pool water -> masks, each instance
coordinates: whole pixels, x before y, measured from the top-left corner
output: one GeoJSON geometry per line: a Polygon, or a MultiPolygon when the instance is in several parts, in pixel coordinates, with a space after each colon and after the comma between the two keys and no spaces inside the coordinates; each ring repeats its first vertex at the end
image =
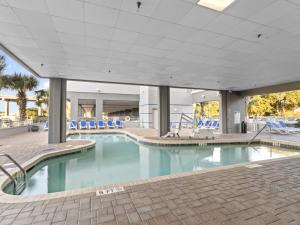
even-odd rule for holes
{"type": "MultiPolygon", "coordinates": [[[[96,147],[85,152],[76,153],[49,159],[40,163],[28,171],[27,185],[21,195],[26,196],[56,192],[94,186],[140,180],[160,176],[190,171],[194,171],[246,162],[289,156],[300,154],[296,151],[266,146],[226,145],[188,146],[165,147],[139,144],[128,136],[122,135],[100,134],[94,135],[88,134],[86,135],[71,136],[70,139],[92,139],[96,141],[96,147]]],[[[4,191],[8,193],[12,193],[12,185],[8,185],[4,191]]]]}

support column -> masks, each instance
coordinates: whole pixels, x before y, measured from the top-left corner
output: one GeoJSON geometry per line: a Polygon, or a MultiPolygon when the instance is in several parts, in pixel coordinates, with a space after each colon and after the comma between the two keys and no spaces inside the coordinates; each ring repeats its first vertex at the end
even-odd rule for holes
{"type": "Polygon", "coordinates": [[[241,131],[241,122],[246,120],[246,112],[247,102],[246,98],[238,93],[239,92],[220,91],[220,128],[223,134],[224,133],[240,133],[241,131]]]}
{"type": "Polygon", "coordinates": [[[72,94],[71,96],[70,94],[71,111],[71,120],[75,120],[78,121],[78,97],[76,95],[72,94]]]}
{"type": "Polygon", "coordinates": [[[9,116],[9,102],[10,101],[6,100],[4,102],[4,116],[9,116]]]}
{"type": "Polygon", "coordinates": [[[103,99],[101,95],[102,94],[98,94],[96,100],[96,107],[95,114],[96,114],[95,116],[97,120],[102,120],[103,110],[103,99]]]}
{"type": "Polygon", "coordinates": [[[160,86],[159,89],[159,135],[162,136],[163,136],[169,132],[170,130],[169,123],[170,125],[170,87],[168,86],[160,86]]]}
{"type": "Polygon", "coordinates": [[[50,85],[49,89],[50,93],[49,100],[49,123],[48,142],[51,143],[61,143],[66,142],[66,79],[54,78],[50,80],[50,85]]]}

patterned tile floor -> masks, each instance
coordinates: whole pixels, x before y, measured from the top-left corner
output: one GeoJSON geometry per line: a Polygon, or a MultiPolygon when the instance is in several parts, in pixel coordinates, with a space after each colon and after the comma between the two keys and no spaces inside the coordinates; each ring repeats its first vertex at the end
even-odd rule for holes
{"type": "MultiPolygon", "coordinates": [[[[98,197],[93,193],[45,201],[41,201],[18,204],[0,204],[0,224],[54,224],[58,225],[65,224],[78,224],[87,225],[91,224],[108,225],[124,225],[128,224],[151,225],[164,225],[168,224],[177,225],[261,225],[300,225],[300,157],[261,162],[262,167],[250,168],[243,166],[172,179],[127,187],[124,192],[98,197]]],[[[18,160],[25,161],[33,155],[37,154],[40,147],[49,148],[46,141],[47,133],[42,132],[38,133],[30,133],[0,140],[0,152],[7,151],[18,158],[18,160]]]]}

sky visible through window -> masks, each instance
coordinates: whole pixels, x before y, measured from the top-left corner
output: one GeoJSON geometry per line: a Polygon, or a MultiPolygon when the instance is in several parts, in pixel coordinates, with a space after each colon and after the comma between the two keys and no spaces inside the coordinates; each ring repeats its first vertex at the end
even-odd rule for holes
{"type": "MultiPolygon", "coordinates": [[[[26,75],[30,75],[32,74],[28,71],[22,66],[16,62],[6,54],[2,51],[0,49],[0,55],[4,55],[6,59],[6,62],[7,66],[3,74],[8,74],[21,73],[26,75]]],[[[42,89],[47,89],[49,84],[48,79],[38,79],[39,85],[37,89],[37,90],[42,89]]],[[[3,96],[8,95],[12,96],[16,95],[16,92],[14,91],[3,89],[1,90],[0,91],[0,96],[3,96]]],[[[10,104],[10,111],[11,113],[15,113],[18,109],[16,103],[12,102],[10,104]]],[[[0,112],[3,112],[4,110],[4,102],[0,100],[0,112]]],[[[32,102],[28,102],[27,105],[27,107],[34,107],[35,105],[36,104],[32,102]]],[[[34,94],[34,92],[28,92],[27,95],[29,96],[33,96],[34,94]]]]}

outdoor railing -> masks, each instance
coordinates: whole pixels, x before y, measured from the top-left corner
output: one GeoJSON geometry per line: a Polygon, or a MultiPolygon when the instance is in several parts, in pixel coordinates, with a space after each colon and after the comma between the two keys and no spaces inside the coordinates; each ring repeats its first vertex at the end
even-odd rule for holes
{"type": "Polygon", "coordinates": [[[33,121],[31,120],[19,121],[15,121],[4,119],[0,119],[0,129],[3,128],[12,128],[24,126],[31,125],[33,124],[33,121]]]}

